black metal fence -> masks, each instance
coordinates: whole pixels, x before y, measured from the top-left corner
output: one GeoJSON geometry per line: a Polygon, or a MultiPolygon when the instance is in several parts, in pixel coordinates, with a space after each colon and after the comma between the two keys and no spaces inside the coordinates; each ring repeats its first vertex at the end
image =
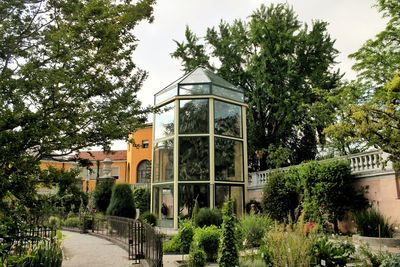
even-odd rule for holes
{"type": "Polygon", "coordinates": [[[55,244],[56,238],[56,229],[51,227],[43,226],[31,226],[19,231],[19,232],[12,236],[4,237],[2,241],[2,246],[6,246],[8,248],[7,253],[9,255],[22,256],[20,255],[26,254],[28,250],[32,250],[40,245],[41,246],[47,248],[55,244]]]}
{"type": "Polygon", "coordinates": [[[97,234],[113,240],[123,246],[128,252],[130,261],[131,260],[139,264],[141,259],[146,259],[150,267],[161,267],[163,254],[162,251],[162,239],[160,234],[155,231],[155,229],[146,223],[139,220],[112,216],[108,216],[97,218],[94,217],[90,218],[86,216],[84,220],[92,220],[94,223],[83,223],[83,225],[92,226],[91,229],[85,229],[91,231],[97,234]]]}

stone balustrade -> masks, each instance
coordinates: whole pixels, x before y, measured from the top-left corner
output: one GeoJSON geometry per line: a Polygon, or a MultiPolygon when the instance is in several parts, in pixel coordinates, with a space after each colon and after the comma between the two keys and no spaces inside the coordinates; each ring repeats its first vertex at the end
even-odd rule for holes
{"type": "MultiPolygon", "coordinates": [[[[381,173],[393,172],[393,168],[392,163],[388,158],[389,154],[386,153],[380,150],[374,150],[370,151],[360,153],[353,154],[338,158],[339,159],[343,158],[349,160],[352,174],[356,177],[364,177],[374,175],[381,173]]],[[[287,166],[286,168],[282,168],[262,171],[249,173],[248,184],[248,189],[253,190],[261,189],[267,182],[271,172],[288,170],[287,166]]]]}

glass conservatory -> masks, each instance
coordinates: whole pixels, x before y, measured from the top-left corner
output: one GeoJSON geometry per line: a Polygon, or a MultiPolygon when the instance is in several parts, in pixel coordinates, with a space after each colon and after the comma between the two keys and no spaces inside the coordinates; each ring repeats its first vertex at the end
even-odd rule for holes
{"type": "Polygon", "coordinates": [[[155,106],[159,110],[154,116],[153,139],[153,162],[152,166],[151,203],[152,211],[157,217],[161,227],[178,227],[178,218],[190,217],[196,198],[200,207],[220,208],[226,199],[230,198],[234,200],[235,211],[239,217],[243,215],[247,180],[247,150],[246,127],[246,108],[243,91],[208,70],[201,68],[197,68],[176,81],[155,95],[155,106]]]}

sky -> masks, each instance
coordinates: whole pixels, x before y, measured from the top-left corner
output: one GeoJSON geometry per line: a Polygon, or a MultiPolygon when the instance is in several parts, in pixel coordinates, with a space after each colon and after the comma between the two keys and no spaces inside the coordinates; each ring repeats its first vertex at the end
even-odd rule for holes
{"type": "MultiPolygon", "coordinates": [[[[137,48],[133,56],[134,60],[138,67],[147,71],[149,75],[142,88],[138,93],[138,97],[144,106],[153,105],[153,95],[167,85],[183,75],[182,68],[179,60],[171,58],[170,54],[176,49],[175,39],[181,43],[184,39],[184,32],[186,25],[199,37],[205,36],[207,27],[217,26],[221,20],[232,22],[236,19],[246,20],[249,15],[262,4],[268,5],[272,3],[287,3],[292,6],[300,21],[311,24],[312,20],[318,19],[328,22],[328,31],[332,38],[336,40],[335,47],[339,52],[337,67],[345,74],[345,79],[353,79],[356,74],[350,69],[353,63],[347,56],[358,50],[364,42],[384,29],[385,21],[374,6],[376,0],[292,0],[282,1],[236,0],[158,0],[154,8],[154,23],[141,22],[135,29],[135,35],[139,40],[137,48]]],[[[126,145],[120,141],[114,144],[113,149],[126,149],[126,145]]]]}

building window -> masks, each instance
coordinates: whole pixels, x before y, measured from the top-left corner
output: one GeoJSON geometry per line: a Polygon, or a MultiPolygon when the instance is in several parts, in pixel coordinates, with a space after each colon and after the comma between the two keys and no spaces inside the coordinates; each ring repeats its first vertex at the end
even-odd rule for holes
{"type": "Polygon", "coordinates": [[[137,183],[149,183],[150,181],[150,161],[146,160],[140,162],[137,169],[137,183]]]}
{"type": "Polygon", "coordinates": [[[142,143],[142,148],[148,148],[149,146],[149,141],[147,140],[143,140],[142,143]]]}

